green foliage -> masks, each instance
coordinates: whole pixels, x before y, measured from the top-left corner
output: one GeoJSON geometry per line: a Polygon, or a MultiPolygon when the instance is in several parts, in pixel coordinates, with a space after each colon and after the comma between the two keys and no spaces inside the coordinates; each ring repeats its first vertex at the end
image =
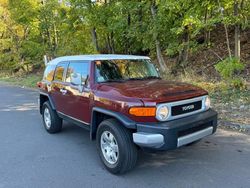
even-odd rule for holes
{"type": "MultiPolygon", "coordinates": [[[[129,0],[100,0],[96,1],[86,0],[45,0],[41,1],[33,0],[0,0],[0,69],[12,72],[16,72],[20,70],[32,71],[34,67],[42,64],[43,55],[47,55],[51,58],[64,55],[68,55],[98,53],[112,53],[149,55],[156,58],[156,38],[164,55],[176,58],[177,60],[182,56],[197,50],[202,44],[197,44],[197,38],[203,36],[207,31],[211,31],[219,24],[233,25],[238,24],[244,29],[249,27],[250,9],[250,1],[239,0],[240,8],[238,17],[234,15],[234,0],[221,0],[217,1],[211,0],[141,0],[137,1],[129,0]],[[152,7],[155,7],[155,17],[152,13],[152,7]]],[[[225,71],[223,65],[219,69],[225,77],[231,76],[238,66],[237,63],[229,63],[225,71]]],[[[188,59],[182,58],[179,63],[188,63],[188,59]]]]}
{"type": "Polygon", "coordinates": [[[244,70],[245,66],[239,60],[235,58],[229,59],[231,58],[228,58],[224,60],[215,65],[216,70],[220,73],[221,77],[227,81],[229,87],[235,89],[245,90],[247,88],[246,85],[245,80],[239,77],[236,73],[238,73],[243,70],[244,70]]]}
{"type": "Polygon", "coordinates": [[[216,69],[224,79],[232,79],[235,74],[237,71],[241,71],[244,70],[244,66],[238,59],[234,58],[230,59],[231,58],[226,58],[226,59],[220,62],[216,65],[215,66],[216,69]]]}
{"type": "Polygon", "coordinates": [[[231,80],[230,81],[230,86],[233,88],[241,90],[246,90],[247,88],[247,86],[245,80],[241,78],[235,78],[231,80]]]}

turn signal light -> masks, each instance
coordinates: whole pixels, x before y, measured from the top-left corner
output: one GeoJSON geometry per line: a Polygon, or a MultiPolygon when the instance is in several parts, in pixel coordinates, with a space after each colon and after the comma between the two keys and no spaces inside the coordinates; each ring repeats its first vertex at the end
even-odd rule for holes
{"type": "Polygon", "coordinates": [[[155,116],[156,114],[156,108],[154,107],[133,107],[129,109],[129,114],[136,116],[155,116]]]}

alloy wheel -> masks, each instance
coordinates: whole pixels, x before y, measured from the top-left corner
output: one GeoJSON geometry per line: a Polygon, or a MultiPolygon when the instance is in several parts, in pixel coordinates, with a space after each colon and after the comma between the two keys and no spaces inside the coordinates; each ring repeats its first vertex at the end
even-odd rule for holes
{"type": "Polygon", "coordinates": [[[112,165],[116,163],[118,161],[119,155],[119,149],[118,144],[116,140],[116,139],[112,133],[108,131],[104,131],[101,136],[100,142],[102,153],[106,161],[112,165]]]}

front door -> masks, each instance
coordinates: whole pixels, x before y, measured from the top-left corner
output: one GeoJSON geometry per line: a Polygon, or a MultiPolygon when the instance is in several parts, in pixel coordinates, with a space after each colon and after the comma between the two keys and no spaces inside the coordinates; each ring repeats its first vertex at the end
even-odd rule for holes
{"type": "Polygon", "coordinates": [[[90,71],[90,63],[87,61],[73,61],[69,63],[69,64],[66,76],[66,86],[65,88],[67,92],[66,91],[67,100],[65,100],[66,114],[72,118],[82,123],[89,124],[90,122],[90,118],[91,114],[90,109],[90,93],[89,84],[88,80],[90,71]]]}

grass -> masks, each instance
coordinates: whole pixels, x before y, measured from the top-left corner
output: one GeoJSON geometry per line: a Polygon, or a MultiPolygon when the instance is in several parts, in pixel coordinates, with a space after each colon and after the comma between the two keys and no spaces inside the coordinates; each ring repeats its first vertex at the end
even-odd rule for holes
{"type": "Polygon", "coordinates": [[[165,75],[163,76],[167,79],[169,79],[183,82],[190,83],[197,86],[202,88],[208,91],[211,98],[217,100],[218,100],[223,103],[225,103],[229,101],[231,102],[242,101],[248,104],[250,104],[250,82],[243,79],[235,78],[233,79],[238,82],[228,81],[220,81],[216,80],[208,79],[202,76],[200,76],[196,74],[192,74],[192,70],[191,73],[182,74],[182,75],[176,77],[165,75]]]}
{"type": "Polygon", "coordinates": [[[14,85],[27,87],[31,88],[35,88],[37,87],[36,85],[38,81],[41,81],[42,77],[40,74],[31,74],[20,76],[8,75],[4,74],[0,74],[0,81],[3,82],[8,83],[14,85]]]}
{"type": "Polygon", "coordinates": [[[226,124],[232,123],[237,124],[242,126],[240,127],[246,127],[250,125],[250,116],[249,118],[250,110],[250,83],[245,80],[241,84],[236,87],[228,82],[222,81],[213,81],[209,80],[209,81],[204,78],[200,77],[196,75],[181,76],[183,77],[174,78],[174,80],[190,83],[194,85],[198,86],[208,91],[211,98],[211,102],[212,106],[219,114],[219,119],[226,124]]]}
{"type": "Polygon", "coordinates": [[[211,94],[213,107],[219,112],[219,118],[220,120],[234,123],[241,125],[245,125],[249,126],[250,124],[250,116],[249,118],[250,110],[250,91],[249,89],[243,90],[238,90],[232,89],[230,90],[222,91],[211,94]]]}

